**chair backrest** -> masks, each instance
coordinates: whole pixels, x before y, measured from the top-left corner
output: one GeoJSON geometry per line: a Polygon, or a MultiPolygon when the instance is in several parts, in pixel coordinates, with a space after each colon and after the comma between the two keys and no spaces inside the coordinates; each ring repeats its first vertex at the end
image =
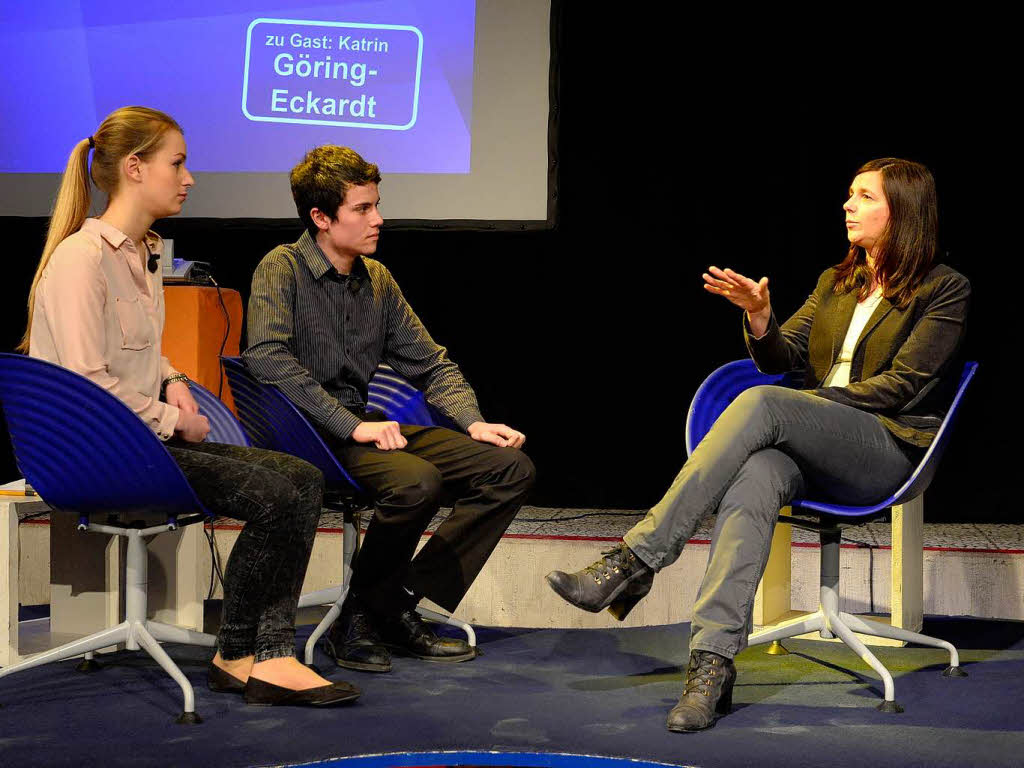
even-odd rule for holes
{"type": "MultiPolygon", "coordinates": [[[[699,388],[691,403],[686,426],[686,447],[689,455],[725,409],[739,394],[753,386],[772,384],[782,386],[796,386],[801,381],[796,374],[769,375],[759,372],[751,359],[730,362],[713,371],[699,388]]],[[[894,505],[903,503],[923,493],[930,483],[947,445],[965,393],[978,367],[977,362],[967,362],[964,366],[956,395],[936,435],[918,466],[905,483],[889,498],[867,507],[831,504],[809,500],[795,500],[792,505],[802,509],[831,515],[852,517],[873,514],[894,505]]]]}
{"type": "Polygon", "coordinates": [[[455,427],[453,423],[443,415],[428,405],[422,392],[418,390],[389,366],[385,364],[380,364],[371,378],[368,388],[368,407],[383,413],[391,420],[410,425],[455,427]]]}
{"type": "Polygon", "coordinates": [[[153,431],[119,399],[85,377],[54,364],[19,354],[0,353],[0,398],[20,472],[52,509],[85,515],[97,513],[158,514],[172,520],[179,515],[200,512],[209,515],[192,490],[181,471],[153,431]]]}
{"type": "Polygon", "coordinates": [[[759,372],[751,359],[744,359],[728,363],[713,371],[699,387],[691,402],[686,423],[686,452],[690,455],[725,409],[744,391],[754,386],[765,385],[794,386],[800,381],[796,374],[769,375],[759,372]]]}
{"type": "Polygon", "coordinates": [[[357,491],[360,487],[347,473],[302,412],[274,386],[262,383],[254,378],[239,357],[221,357],[241,423],[252,446],[284,452],[306,460],[323,471],[328,489],[334,491],[357,491]]]}
{"type": "Polygon", "coordinates": [[[200,413],[208,418],[210,425],[210,431],[205,441],[247,447],[251,444],[241,424],[227,406],[209,390],[195,382],[191,382],[191,392],[199,408],[200,413]]]}
{"type": "Polygon", "coordinates": [[[836,505],[807,500],[797,500],[792,506],[807,510],[839,516],[860,516],[877,512],[894,505],[902,504],[915,498],[925,491],[934,477],[941,459],[947,447],[966,392],[979,367],[978,362],[965,362],[958,387],[952,403],[928,449],[916,468],[907,481],[888,498],[869,507],[859,507],[836,505]]]}

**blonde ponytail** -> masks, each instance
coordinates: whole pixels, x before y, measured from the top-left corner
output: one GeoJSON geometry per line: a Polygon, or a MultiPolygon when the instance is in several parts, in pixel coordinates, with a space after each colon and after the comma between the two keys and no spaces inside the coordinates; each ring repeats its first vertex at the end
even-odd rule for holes
{"type": "Polygon", "coordinates": [[[54,251],[63,240],[80,229],[88,214],[91,202],[91,180],[110,197],[116,192],[120,177],[120,164],[123,159],[133,154],[144,157],[158,147],[167,130],[172,129],[182,132],[180,127],[168,114],[145,107],[131,106],[120,108],[106,117],[93,136],[78,142],[72,151],[55,202],[48,229],[46,243],[29,292],[27,327],[17,350],[27,354],[29,350],[36,294],[39,282],[54,251]],[[89,162],[90,149],[94,149],[91,168],[89,162]]]}
{"type": "Polygon", "coordinates": [[[67,237],[81,228],[90,208],[91,196],[88,163],[90,147],[90,139],[84,139],[75,146],[70,155],[55,202],[48,228],[46,241],[41,258],[33,279],[28,299],[28,317],[26,330],[17,350],[27,354],[29,350],[33,313],[36,291],[42,275],[56,247],[67,237]]]}

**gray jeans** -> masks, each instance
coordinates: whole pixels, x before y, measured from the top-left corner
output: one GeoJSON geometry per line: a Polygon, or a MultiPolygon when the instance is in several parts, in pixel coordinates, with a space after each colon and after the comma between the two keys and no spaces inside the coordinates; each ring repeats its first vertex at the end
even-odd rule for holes
{"type": "Polygon", "coordinates": [[[624,538],[629,547],[656,571],[676,561],[704,515],[718,511],[707,569],[693,611],[690,648],[712,651],[731,658],[744,649],[755,592],[767,563],[771,539],[779,510],[799,495],[861,506],[881,501],[907,479],[914,467],[896,440],[876,417],[866,412],[800,391],[774,386],[759,386],[742,393],[724,412],[691,455],[661,501],[624,538]]]}

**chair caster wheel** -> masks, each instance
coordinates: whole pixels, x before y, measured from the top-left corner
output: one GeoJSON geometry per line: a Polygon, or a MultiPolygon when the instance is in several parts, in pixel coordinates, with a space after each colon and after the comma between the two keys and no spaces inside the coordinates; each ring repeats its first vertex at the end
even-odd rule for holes
{"type": "Polygon", "coordinates": [[[958,666],[949,666],[942,672],[942,676],[947,677],[966,677],[969,675],[958,666]]]}
{"type": "Polygon", "coordinates": [[[889,713],[904,713],[904,708],[894,701],[884,701],[875,708],[879,711],[889,713]]]}
{"type": "Polygon", "coordinates": [[[103,665],[102,665],[94,659],[83,659],[75,668],[77,672],[84,673],[93,673],[103,669],[103,665]]]}
{"type": "Polygon", "coordinates": [[[174,721],[178,724],[182,724],[193,725],[203,723],[202,718],[194,711],[192,712],[184,712],[174,721]]]}

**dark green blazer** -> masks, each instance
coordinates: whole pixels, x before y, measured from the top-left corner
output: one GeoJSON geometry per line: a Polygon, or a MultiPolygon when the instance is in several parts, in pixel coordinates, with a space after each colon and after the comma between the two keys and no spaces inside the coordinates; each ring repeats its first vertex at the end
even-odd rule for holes
{"type": "Polygon", "coordinates": [[[780,327],[773,315],[764,337],[754,340],[744,317],[744,334],[749,353],[760,371],[771,374],[802,370],[805,386],[813,394],[875,414],[898,439],[923,448],[932,441],[951,402],[961,373],[957,354],[963,338],[971,291],[968,279],[945,265],[937,265],[929,272],[906,308],[900,310],[883,297],[857,341],[851,365],[850,384],[845,387],[825,387],[821,386],[839,354],[857,302],[856,293],[834,295],[835,268],[822,272],[815,289],[801,308],[780,327]]]}

